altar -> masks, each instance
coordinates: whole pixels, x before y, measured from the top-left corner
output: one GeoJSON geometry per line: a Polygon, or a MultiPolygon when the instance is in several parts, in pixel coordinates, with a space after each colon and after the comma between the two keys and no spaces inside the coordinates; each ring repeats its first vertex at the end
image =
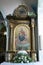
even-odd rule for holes
{"type": "Polygon", "coordinates": [[[3,65],[43,65],[43,62],[38,62],[26,63],[12,63],[8,62],[4,62],[0,64],[3,65]]]}
{"type": "MultiPolygon", "coordinates": [[[[39,61],[39,56],[38,43],[38,27],[37,22],[38,24],[37,20],[37,16],[36,13],[35,13],[32,11],[30,11],[30,6],[29,8],[25,5],[20,5],[16,8],[15,8],[12,15],[10,14],[6,15],[5,22],[4,23],[6,26],[6,33],[7,31],[6,36],[6,44],[4,44],[5,46],[5,50],[1,52],[2,54],[3,56],[4,54],[4,58],[3,62],[5,62],[1,64],[4,65],[9,64],[12,65],[10,64],[15,64],[15,62],[19,62],[21,64],[21,61],[23,61],[22,64],[24,61],[24,63],[31,62],[33,63],[29,63],[30,64],[36,64],[38,63],[34,63],[32,61],[37,62],[35,61],[39,61]],[[18,55],[18,51],[19,53],[21,50],[23,54],[18,55]],[[26,54],[25,56],[24,52],[25,50],[26,54]],[[8,24],[6,24],[6,23],[7,23],[8,24]],[[28,54],[28,55],[27,56],[27,54],[28,54]],[[25,60],[26,60],[27,61],[25,61],[25,60]],[[7,61],[7,62],[6,63],[6,61],[7,61]],[[9,62],[10,63],[8,63],[8,62],[9,62]],[[12,62],[13,63],[11,63],[11,62],[12,62]]],[[[2,45],[2,47],[3,47],[3,46],[2,45]]],[[[2,58],[3,58],[3,57],[2,56],[2,58]]],[[[39,64],[40,64],[40,63],[39,62],[39,64]]]]}
{"type": "Polygon", "coordinates": [[[7,43],[8,45],[6,47],[6,51],[8,51],[8,54],[9,53],[6,57],[7,60],[5,61],[9,61],[12,59],[13,55],[18,54],[16,53],[21,50],[25,50],[29,55],[32,59],[34,61],[38,61],[39,60],[38,53],[38,33],[37,35],[38,31],[37,26],[37,20],[36,22],[37,18],[37,15],[32,11],[33,12],[28,11],[31,9],[27,9],[29,8],[25,5],[20,5],[13,11],[13,15],[11,15],[11,14],[6,16],[6,19],[8,23],[8,28],[9,26],[8,30],[9,28],[8,34],[9,32],[8,36],[9,38],[7,42],[9,43],[7,43]],[[10,53],[9,52],[10,51],[11,52],[12,50],[12,54],[10,53]],[[13,53],[14,51],[14,54],[13,53]],[[9,57],[9,55],[10,55],[10,56],[9,57]],[[10,60],[9,59],[10,57],[10,60]]]}

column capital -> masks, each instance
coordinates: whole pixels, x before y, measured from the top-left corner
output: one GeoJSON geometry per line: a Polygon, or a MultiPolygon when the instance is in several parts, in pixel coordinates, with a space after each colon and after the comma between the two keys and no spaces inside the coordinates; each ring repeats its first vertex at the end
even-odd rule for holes
{"type": "Polygon", "coordinates": [[[34,18],[32,19],[31,20],[31,24],[34,29],[35,22],[34,18]]]}
{"type": "Polygon", "coordinates": [[[10,23],[10,27],[13,28],[14,28],[14,24],[12,23],[10,23]]]}

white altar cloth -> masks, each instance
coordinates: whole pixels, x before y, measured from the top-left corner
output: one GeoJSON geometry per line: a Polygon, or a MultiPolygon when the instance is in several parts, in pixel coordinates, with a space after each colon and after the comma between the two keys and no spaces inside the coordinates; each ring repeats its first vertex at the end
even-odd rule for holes
{"type": "Polygon", "coordinates": [[[43,62],[38,62],[26,63],[12,63],[8,62],[4,62],[0,64],[3,65],[43,65],[43,62]]]}

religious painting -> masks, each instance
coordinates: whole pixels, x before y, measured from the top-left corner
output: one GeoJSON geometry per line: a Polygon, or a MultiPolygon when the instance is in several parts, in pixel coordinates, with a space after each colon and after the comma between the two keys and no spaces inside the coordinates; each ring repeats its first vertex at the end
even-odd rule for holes
{"type": "Polygon", "coordinates": [[[15,49],[18,50],[30,50],[30,27],[28,25],[24,24],[20,24],[16,26],[14,32],[14,39],[15,49]]]}

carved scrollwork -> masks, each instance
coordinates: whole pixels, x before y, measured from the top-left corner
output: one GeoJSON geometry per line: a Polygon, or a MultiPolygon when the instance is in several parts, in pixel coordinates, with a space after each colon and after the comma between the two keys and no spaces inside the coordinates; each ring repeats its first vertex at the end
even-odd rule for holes
{"type": "Polygon", "coordinates": [[[25,5],[21,5],[15,9],[13,13],[13,16],[16,16],[18,19],[18,17],[22,18],[26,18],[28,15],[28,9],[25,5]]]}

